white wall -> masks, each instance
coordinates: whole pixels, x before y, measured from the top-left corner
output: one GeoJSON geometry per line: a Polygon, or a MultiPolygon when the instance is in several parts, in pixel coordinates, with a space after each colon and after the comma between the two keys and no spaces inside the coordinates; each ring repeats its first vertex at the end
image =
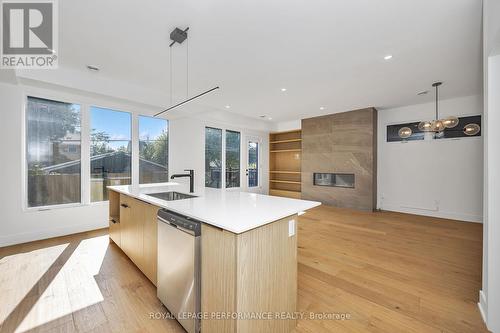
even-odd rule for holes
{"type": "MultiPolygon", "coordinates": [[[[208,119],[209,117],[202,118],[196,117],[189,117],[176,119],[170,121],[170,138],[169,171],[171,174],[176,173],[182,173],[184,169],[194,169],[196,186],[204,186],[205,178],[205,166],[204,162],[205,150],[205,126],[238,131],[241,133],[242,146],[241,148],[242,160],[244,163],[245,145],[245,138],[248,136],[256,136],[262,139],[260,154],[261,171],[260,175],[261,177],[259,193],[268,194],[268,188],[269,160],[268,143],[269,131],[264,128],[258,129],[254,129],[248,128],[248,121],[235,119],[230,123],[219,120],[208,119]]],[[[241,185],[246,179],[243,173],[241,173],[241,185]]],[[[175,181],[182,182],[186,182],[187,180],[180,178],[175,181]]]]}
{"type": "MultiPolygon", "coordinates": [[[[430,119],[434,118],[434,102],[382,110],[378,112],[378,209],[477,222],[482,222],[482,212],[483,142],[482,137],[405,142],[386,142],[386,125],[430,119]]],[[[471,96],[440,101],[440,116],[445,117],[449,115],[473,115],[482,114],[482,96],[471,96]]]]}
{"type": "Polygon", "coordinates": [[[20,86],[0,84],[0,150],[1,154],[0,171],[0,183],[2,188],[0,192],[0,246],[4,246],[17,243],[100,228],[107,226],[107,205],[101,204],[89,205],[65,209],[58,209],[43,211],[25,211],[23,207],[23,160],[22,129],[24,93],[20,86]]]}
{"type": "Polygon", "coordinates": [[[487,202],[486,207],[488,217],[487,222],[486,234],[484,236],[484,245],[487,253],[483,275],[487,276],[483,281],[483,293],[480,297],[482,311],[486,318],[488,327],[493,332],[500,332],[500,318],[498,315],[500,312],[500,210],[499,206],[500,200],[500,153],[499,149],[500,137],[500,133],[494,130],[500,122],[500,54],[489,58],[488,65],[489,70],[488,81],[489,90],[488,99],[488,122],[491,126],[487,133],[488,144],[486,161],[488,172],[487,180],[488,184],[487,202]]]}
{"type": "Polygon", "coordinates": [[[498,146],[500,139],[500,133],[495,129],[500,120],[500,0],[483,0],[483,61],[485,117],[486,121],[484,155],[485,162],[484,183],[484,213],[483,238],[483,283],[479,298],[479,307],[490,332],[500,332],[500,292],[500,208],[499,204],[500,194],[500,180],[499,176],[500,164],[500,152],[498,146]]]}
{"type": "Polygon", "coordinates": [[[286,121],[277,123],[275,127],[275,131],[277,132],[288,131],[299,129],[301,129],[301,121],[300,119],[298,120],[286,121]]]}
{"type": "MultiPolygon", "coordinates": [[[[62,88],[54,85],[31,87],[0,83],[0,183],[2,187],[0,194],[0,247],[30,241],[106,227],[108,223],[108,203],[85,203],[77,207],[52,209],[43,211],[27,210],[23,207],[24,197],[23,190],[24,182],[23,163],[23,127],[24,101],[27,93],[44,97],[91,105],[91,104],[128,111],[135,114],[151,115],[157,109],[144,105],[142,101],[136,102],[113,98],[93,93],[62,88]]],[[[192,115],[188,118],[178,118],[170,121],[170,173],[183,171],[183,169],[192,168],[196,169],[196,186],[204,186],[204,125],[240,130],[244,136],[246,133],[260,135],[264,139],[262,157],[263,177],[261,192],[267,193],[268,156],[267,149],[268,132],[272,124],[259,120],[255,120],[225,112],[210,112],[192,115]]],[[[132,163],[133,175],[138,176],[137,166],[138,161],[132,163]]],[[[137,130],[133,130],[133,140],[137,135],[137,130]]]]}

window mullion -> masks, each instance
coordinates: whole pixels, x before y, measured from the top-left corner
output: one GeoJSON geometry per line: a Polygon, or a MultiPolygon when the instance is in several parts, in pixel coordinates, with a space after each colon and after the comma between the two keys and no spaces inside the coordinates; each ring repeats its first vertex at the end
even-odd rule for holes
{"type": "Polygon", "coordinates": [[[132,148],[131,152],[132,156],[131,174],[132,180],[131,178],[131,183],[134,187],[139,185],[139,117],[136,115],[132,115],[132,125],[131,138],[132,142],[131,144],[132,148]]]}
{"type": "Polygon", "coordinates": [[[82,105],[81,122],[81,185],[81,190],[82,196],[81,200],[83,204],[90,204],[90,190],[91,186],[90,167],[90,108],[88,104],[82,105]]]}
{"type": "Polygon", "coordinates": [[[222,148],[221,157],[221,187],[222,189],[226,189],[226,131],[224,128],[222,131],[222,141],[221,150],[222,148]]]}

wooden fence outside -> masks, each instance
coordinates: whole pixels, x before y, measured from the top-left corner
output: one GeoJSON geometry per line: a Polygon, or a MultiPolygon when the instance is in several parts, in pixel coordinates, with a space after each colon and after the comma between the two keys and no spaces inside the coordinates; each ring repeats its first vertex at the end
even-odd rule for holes
{"type": "MultiPolygon", "coordinates": [[[[81,202],[81,176],[78,174],[49,174],[45,175],[28,175],[28,207],[37,207],[81,202]]],[[[131,179],[129,174],[108,174],[107,178],[91,178],[91,202],[108,200],[106,186],[113,185],[123,185],[130,184],[131,179]]]]}

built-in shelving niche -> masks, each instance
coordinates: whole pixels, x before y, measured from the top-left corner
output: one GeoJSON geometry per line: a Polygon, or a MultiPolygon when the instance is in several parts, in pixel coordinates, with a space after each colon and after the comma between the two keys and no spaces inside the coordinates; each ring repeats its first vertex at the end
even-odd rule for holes
{"type": "Polygon", "coordinates": [[[300,130],[293,131],[270,133],[270,160],[269,191],[270,195],[282,196],[294,198],[300,198],[301,194],[301,157],[302,139],[300,130]]]}
{"type": "Polygon", "coordinates": [[[117,192],[113,191],[109,191],[109,219],[114,223],[119,223],[120,221],[120,194],[117,192]]]}

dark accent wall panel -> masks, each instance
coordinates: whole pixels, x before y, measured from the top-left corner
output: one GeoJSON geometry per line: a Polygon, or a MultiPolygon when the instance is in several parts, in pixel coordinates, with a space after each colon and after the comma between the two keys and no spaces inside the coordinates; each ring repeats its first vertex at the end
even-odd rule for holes
{"type": "MultiPolygon", "coordinates": [[[[418,129],[419,122],[413,122],[411,123],[406,123],[390,125],[387,126],[386,142],[396,142],[409,141],[424,140],[426,134],[418,129]],[[412,135],[407,138],[400,138],[398,131],[404,127],[409,127],[412,131],[412,135]]],[[[453,128],[447,128],[443,131],[434,135],[434,139],[462,138],[469,137],[481,136],[481,131],[474,135],[470,136],[465,134],[463,130],[466,125],[471,124],[478,124],[481,128],[481,115],[477,115],[475,116],[471,116],[459,117],[459,122],[457,126],[453,128]]]]}
{"type": "Polygon", "coordinates": [[[308,200],[316,200],[328,205],[368,211],[373,211],[376,207],[376,148],[377,110],[372,108],[358,110],[311,118],[302,119],[302,198],[308,200]],[[321,186],[314,186],[314,172],[319,173],[332,173],[355,174],[355,188],[321,186]]]}

